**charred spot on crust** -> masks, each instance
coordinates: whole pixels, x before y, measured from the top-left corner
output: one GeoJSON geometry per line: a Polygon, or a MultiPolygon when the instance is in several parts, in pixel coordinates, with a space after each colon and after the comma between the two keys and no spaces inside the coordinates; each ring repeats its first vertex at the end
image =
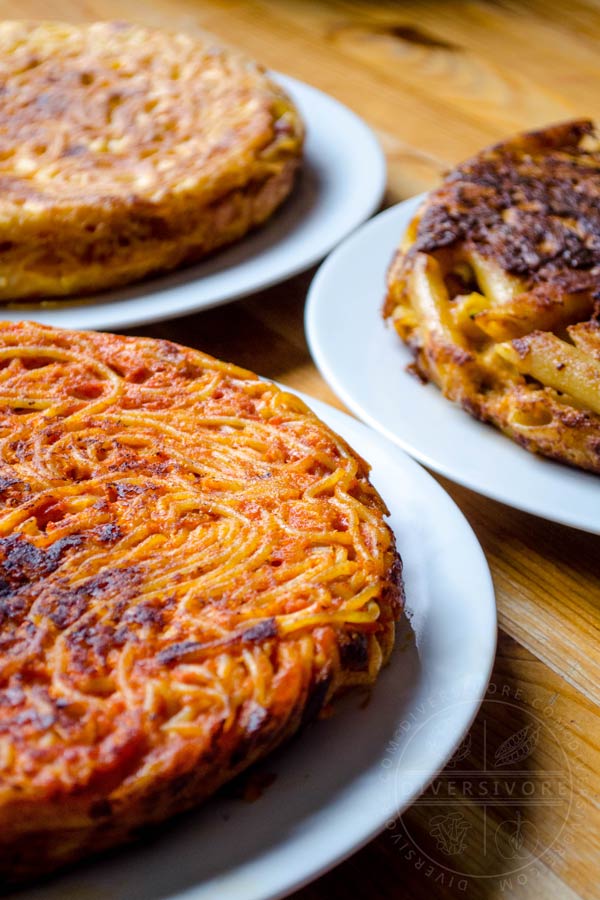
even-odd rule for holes
{"type": "MultiPolygon", "coordinates": [[[[84,582],[76,588],[72,588],[64,581],[42,582],[37,590],[33,608],[37,614],[46,617],[59,630],[68,629],[85,614],[94,600],[101,598],[103,594],[120,593],[124,607],[135,593],[140,580],[140,571],[135,567],[128,568],[109,570],[84,582]]],[[[4,618],[22,617],[31,601],[32,590],[25,583],[20,592],[13,592],[9,600],[0,605],[0,621],[4,618]],[[27,596],[23,594],[27,589],[27,596]]],[[[0,580],[0,595],[11,592],[11,586],[0,580]]],[[[157,622],[157,615],[148,613],[145,619],[157,622]]],[[[118,646],[120,636],[116,631],[112,636],[118,646]]],[[[81,634],[76,630],[74,642],[77,643],[81,634]]]]}
{"type": "Polygon", "coordinates": [[[108,653],[115,644],[114,638],[115,630],[112,626],[94,622],[81,624],[67,633],[66,641],[71,651],[71,661],[86,671],[95,671],[97,667],[94,662],[94,656],[99,664],[103,664],[108,653]]]}
{"type": "Polygon", "coordinates": [[[141,602],[127,609],[123,616],[123,621],[143,625],[154,625],[157,629],[161,629],[164,625],[164,615],[162,611],[159,607],[148,602],[141,602]]]}
{"type": "Polygon", "coordinates": [[[0,576],[5,584],[17,586],[33,581],[46,574],[51,570],[51,566],[43,550],[42,550],[19,534],[15,534],[8,537],[0,539],[0,555],[3,559],[0,563],[0,576]]]}
{"type": "MultiPolygon", "coordinates": [[[[114,502],[118,500],[128,500],[135,496],[145,493],[147,489],[146,486],[134,484],[127,482],[118,482],[107,485],[107,491],[110,502],[114,502]]],[[[140,464],[137,460],[132,459],[124,462],[118,467],[123,470],[133,469],[140,464]]]]}
{"type": "Polygon", "coordinates": [[[434,192],[421,218],[415,243],[410,252],[431,253],[455,244],[463,243],[494,259],[505,271],[530,278],[532,285],[542,282],[560,282],[565,289],[573,290],[591,288],[598,279],[589,272],[600,265],[600,208],[594,188],[600,174],[600,152],[587,150],[580,146],[582,138],[593,133],[592,122],[582,121],[546,129],[495,145],[460,165],[450,174],[441,188],[434,192]]]}
{"type": "Polygon", "coordinates": [[[340,659],[342,667],[346,670],[355,671],[363,671],[368,668],[369,658],[368,648],[369,644],[367,635],[361,632],[354,632],[343,636],[340,640],[340,659]]]}
{"type": "Polygon", "coordinates": [[[93,819],[99,819],[106,818],[112,815],[113,810],[110,802],[105,797],[92,803],[89,809],[89,816],[93,819]]]}
{"type": "Polygon", "coordinates": [[[328,674],[320,678],[311,688],[302,716],[302,725],[304,726],[316,718],[322,709],[327,698],[332,681],[332,676],[328,674]]]}
{"type": "Polygon", "coordinates": [[[142,578],[142,573],[139,567],[135,566],[107,569],[85,581],[78,589],[83,594],[93,597],[97,597],[109,592],[118,593],[123,597],[130,597],[135,594],[135,590],[142,578]]]}
{"type": "Polygon", "coordinates": [[[98,530],[98,539],[103,543],[114,543],[122,537],[122,531],[118,525],[112,523],[101,526],[98,530]]]}
{"type": "Polygon", "coordinates": [[[159,652],[156,657],[159,663],[166,665],[207,652],[216,651],[230,646],[236,643],[251,643],[272,638],[278,635],[276,622],[273,618],[269,618],[251,627],[233,634],[225,638],[212,641],[201,642],[197,641],[186,641],[173,644],[159,652]]]}
{"type": "Polygon", "coordinates": [[[159,652],[156,657],[157,661],[161,664],[166,665],[179,661],[203,649],[207,645],[197,641],[185,641],[173,644],[159,652]]]}
{"type": "Polygon", "coordinates": [[[403,564],[399,553],[395,553],[394,560],[390,574],[390,580],[397,588],[401,593],[403,590],[403,564]]]}
{"type": "Polygon", "coordinates": [[[83,536],[79,534],[68,535],[56,541],[46,550],[39,548],[20,534],[14,534],[0,540],[0,584],[16,587],[37,581],[55,571],[60,564],[63,555],[68,549],[80,547],[84,540],[83,536]]]}
{"type": "Polygon", "coordinates": [[[263,640],[277,636],[277,626],[273,617],[262,621],[242,632],[241,639],[245,642],[253,642],[263,640]]]}
{"type": "MultiPolygon", "coordinates": [[[[258,742],[263,741],[270,727],[269,723],[270,717],[268,710],[256,703],[252,703],[249,709],[245,709],[241,714],[240,725],[243,736],[234,750],[229,761],[230,766],[235,768],[246,759],[253,755],[258,742]]],[[[271,717],[271,727],[277,727],[277,721],[276,717],[271,717]]]]}
{"type": "Polygon", "coordinates": [[[46,616],[60,631],[73,624],[87,609],[87,601],[85,596],[80,592],[57,585],[49,585],[36,605],[37,611],[46,616]]]}
{"type": "Polygon", "coordinates": [[[3,494],[7,491],[14,486],[20,484],[19,479],[12,477],[4,477],[0,476],[0,494],[3,494]]]}
{"type": "MultiPolygon", "coordinates": [[[[20,596],[18,592],[15,592],[9,583],[0,578],[0,626],[7,622],[17,622],[21,620],[27,611],[28,605],[26,598],[20,596]]],[[[10,640],[8,634],[5,639],[10,640]]]]}
{"type": "Polygon", "coordinates": [[[400,614],[404,599],[403,563],[399,553],[395,551],[394,559],[389,576],[390,587],[385,589],[385,596],[391,600],[392,614],[396,619],[400,614]]]}

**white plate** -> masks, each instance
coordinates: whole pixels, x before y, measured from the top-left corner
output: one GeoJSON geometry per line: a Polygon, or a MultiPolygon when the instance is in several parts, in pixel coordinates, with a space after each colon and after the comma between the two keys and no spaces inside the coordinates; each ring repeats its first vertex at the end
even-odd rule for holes
{"type": "Polygon", "coordinates": [[[17,900],[64,900],[65,896],[105,900],[273,900],[312,880],[373,837],[398,811],[407,807],[442,767],[473,720],[488,682],[495,651],[496,620],[493,590],[486,560],[465,518],[433,478],[397,448],[359,422],[315,400],[306,399],[315,411],[373,464],[373,480],[391,509],[390,521],[404,559],[408,611],[414,635],[405,620],[391,661],[372,692],[368,705],[356,692],[346,698],[332,718],[314,723],[286,747],[260,765],[264,772],[276,773],[276,779],[254,803],[222,797],[211,800],[201,810],[165,827],[151,845],[133,847],[22,895],[17,900]]]}
{"type": "Polygon", "coordinates": [[[474,419],[456,405],[449,402],[433,384],[424,386],[405,370],[412,357],[391,326],[385,324],[381,315],[387,269],[407,225],[423,197],[415,197],[380,214],[347,239],[322,265],[311,285],[306,312],[306,329],[311,352],[319,370],[346,405],[362,419],[402,447],[423,464],[458,483],[521,510],[594,533],[600,533],[600,477],[564,466],[527,452],[496,429],[474,419]]]}
{"type": "Polygon", "coordinates": [[[292,78],[275,73],[275,78],[287,89],[300,110],[307,127],[305,161],[292,195],[267,223],[230,248],[220,251],[206,261],[165,276],[77,301],[60,301],[60,305],[20,304],[11,308],[0,308],[0,318],[12,320],[32,319],[50,325],[81,329],[117,329],[183,315],[222,304],[265,288],[290,277],[318,262],[341,240],[373,213],[381,203],[386,181],[385,158],[374,134],[362,119],[327,94],[292,78]]]}

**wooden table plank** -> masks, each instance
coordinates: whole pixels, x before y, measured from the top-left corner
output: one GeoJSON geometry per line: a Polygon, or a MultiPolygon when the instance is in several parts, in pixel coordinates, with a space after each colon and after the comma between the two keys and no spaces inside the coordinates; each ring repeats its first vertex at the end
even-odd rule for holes
{"type": "MultiPolygon", "coordinates": [[[[569,116],[600,117],[600,4],[591,0],[481,0],[378,2],[330,0],[251,0],[159,0],[141,5],[131,0],[0,0],[0,13],[6,17],[65,18],[74,21],[117,18],[190,31],[206,27],[274,67],[316,85],[351,106],[377,130],[389,162],[388,204],[433,186],[446,167],[513,130],[529,128],[569,116]]],[[[295,895],[298,899],[391,897],[430,898],[556,898],[562,900],[599,898],[600,754],[598,707],[600,696],[600,539],[528,516],[440,479],[471,522],[487,555],[496,585],[500,628],[499,649],[490,692],[470,733],[469,753],[442,777],[457,774],[464,790],[465,771],[484,769],[484,735],[498,744],[540,720],[537,740],[522,763],[537,784],[550,769],[569,776],[570,809],[523,803],[525,850],[538,856],[510,880],[499,877],[503,859],[497,846],[482,852],[482,839],[504,822],[505,808],[469,798],[461,811],[468,826],[469,841],[454,862],[463,874],[452,879],[431,829],[432,806],[418,802],[403,818],[412,839],[401,844],[396,825],[325,877],[295,895]],[[552,846],[545,849],[563,820],[563,830],[552,846]],[[532,828],[540,843],[536,854],[532,828]]],[[[135,331],[186,342],[344,408],[311,363],[303,332],[303,303],[312,272],[229,307],[135,331]]],[[[433,785],[424,800],[436,798],[433,785]]]]}

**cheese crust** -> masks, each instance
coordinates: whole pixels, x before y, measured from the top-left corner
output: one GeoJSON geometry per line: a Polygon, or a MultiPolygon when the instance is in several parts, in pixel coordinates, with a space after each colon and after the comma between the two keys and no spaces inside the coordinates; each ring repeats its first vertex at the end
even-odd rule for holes
{"type": "Polygon", "coordinates": [[[259,66],[236,51],[219,47],[210,35],[173,34],[120,23],[81,25],[8,21],[0,26],[0,300],[69,296],[117,286],[189,263],[238,238],[267,219],[291,191],[302,152],[304,128],[290,97],[259,66]]]}
{"type": "Polygon", "coordinates": [[[34,877],[136,836],[138,830],[191,807],[290,736],[345,687],[373,684],[391,651],[402,598],[401,568],[383,502],[369,482],[367,464],[295,397],[237,367],[165,341],[56,330],[31,323],[0,325],[0,883],[34,877]]]}

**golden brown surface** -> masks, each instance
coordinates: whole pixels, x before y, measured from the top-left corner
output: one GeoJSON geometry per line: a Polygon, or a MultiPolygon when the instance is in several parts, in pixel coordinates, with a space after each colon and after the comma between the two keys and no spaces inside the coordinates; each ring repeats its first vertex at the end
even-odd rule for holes
{"type": "Polygon", "coordinates": [[[412,222],[390,269],[384,313],[414,353],[417,374],[436,383],[448,397],[476,417],[491,422],[527,449],[600,473],[600,161],[600,154],[590,121],[581,120],[521,135],[491,147],[456,168],[428,197],[412,222]]]}
{"type": "Polygon", "coordinates": [[[211,35],[193,36],[147,29],[122,23],[96,23],[89,26],[12,21],[0,25],[0,300],[89,292],[121,284],[192,261],[236,239],[266,219],[290,192],[302,148],[303,128],[292,102],[258,65],[235,51],[220,48],[211,35]]]}
{"type": "Polygon", "coordinates": [[[401,596],[400,566],[381,500],[369,483],[367,465],[297,399],[246,371],[168,342],[54,330],[28,323],[0,328],[0,877],[5,880],[35,875],[135,836],[135,829],[188,808],[286,739],[345,686],[372,684],[391,650],[401,596]]]}

